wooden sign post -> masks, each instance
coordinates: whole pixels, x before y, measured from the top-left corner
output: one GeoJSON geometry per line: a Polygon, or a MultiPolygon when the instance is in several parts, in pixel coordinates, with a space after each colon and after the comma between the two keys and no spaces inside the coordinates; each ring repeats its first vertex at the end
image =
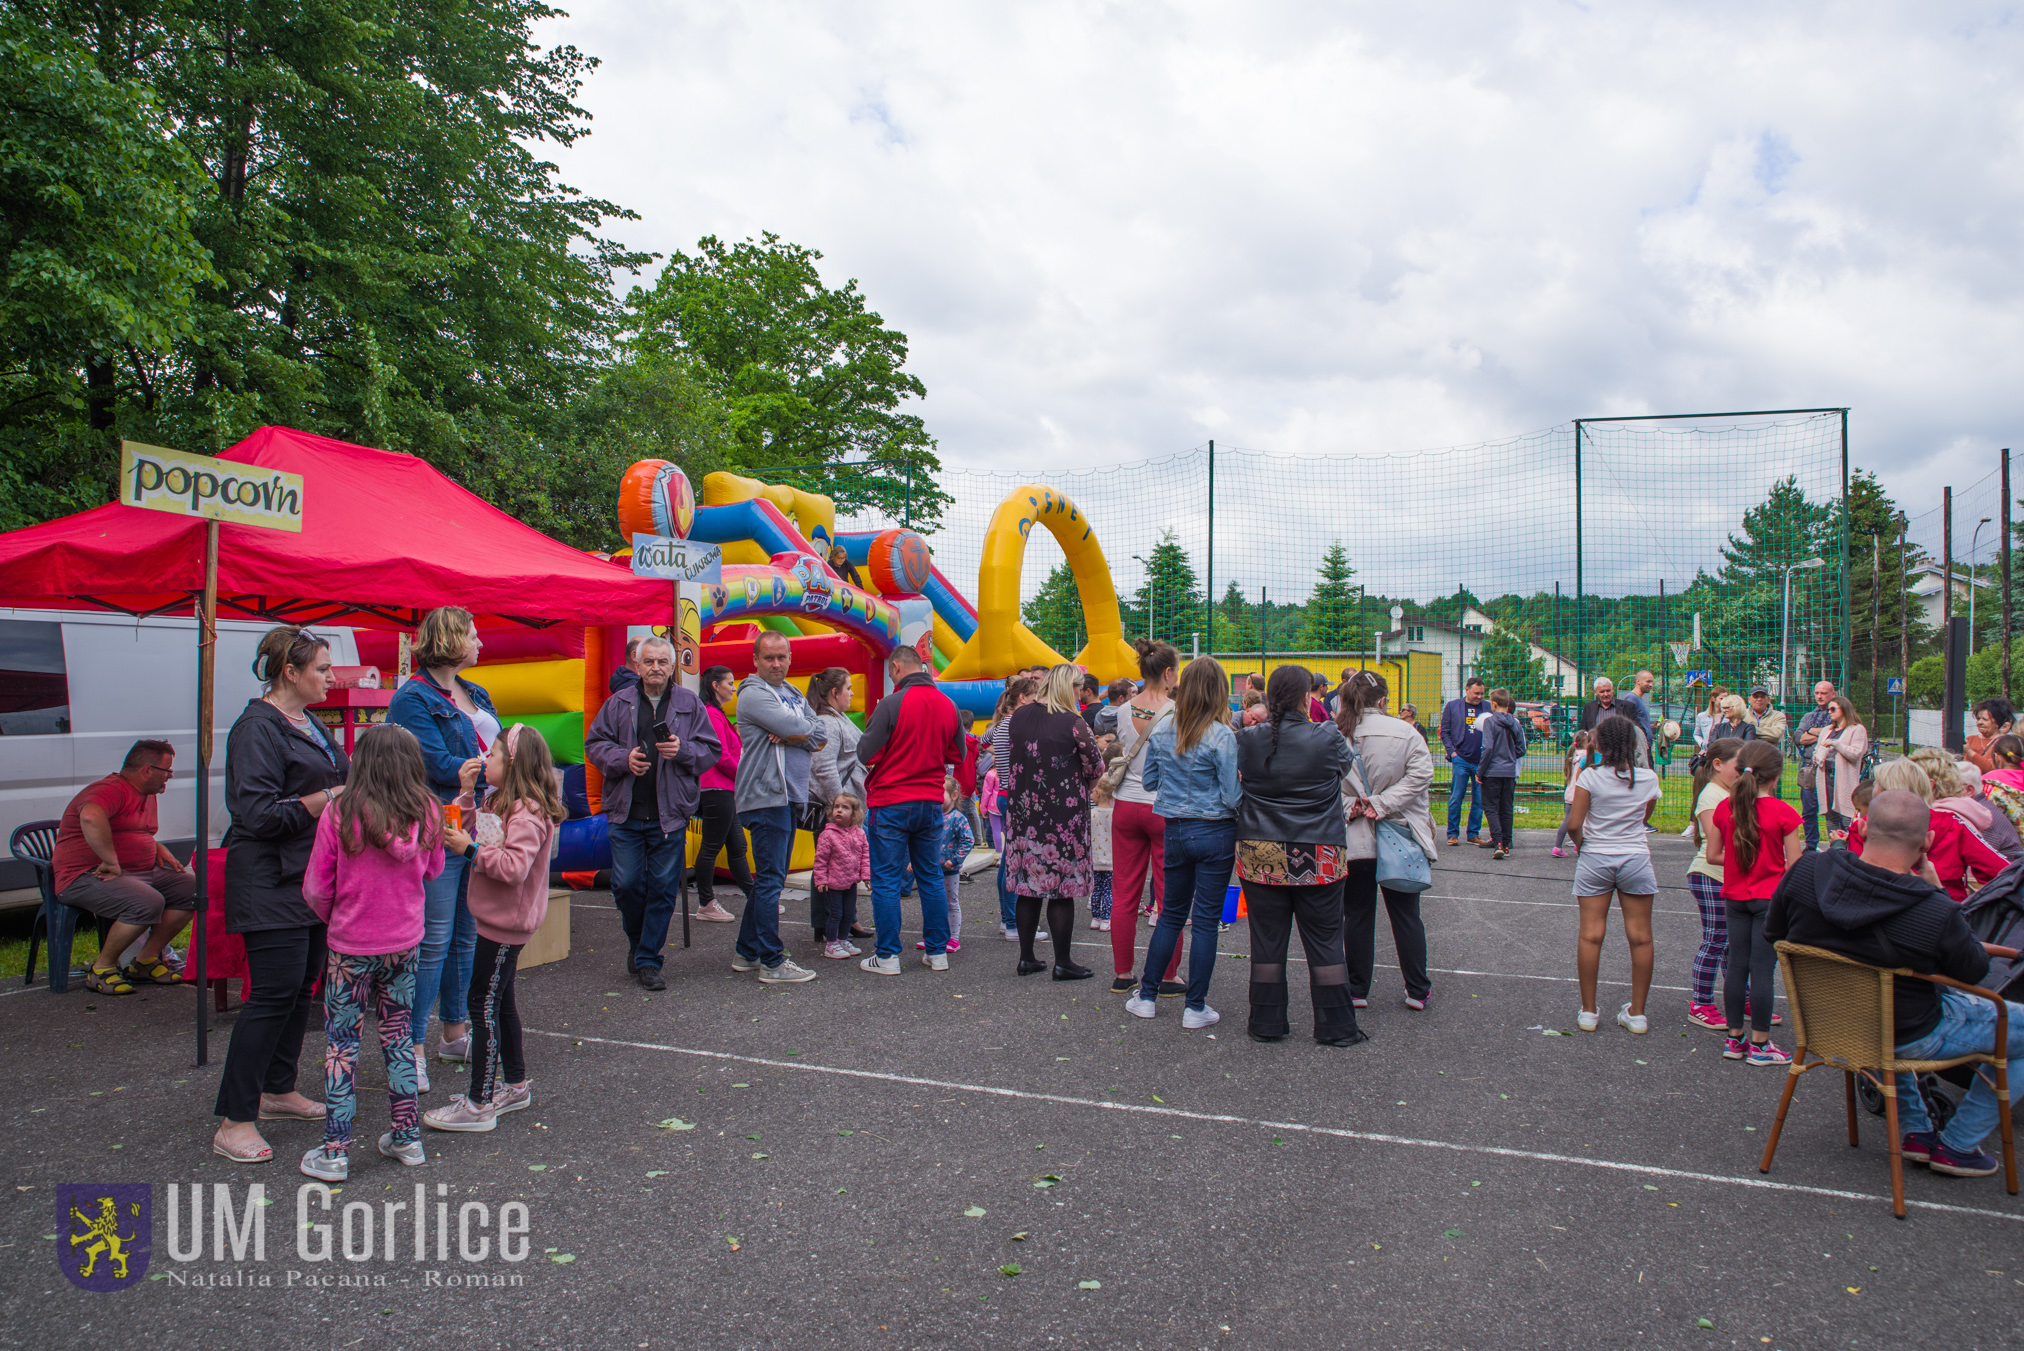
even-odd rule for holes
{"type": "Polygon", "coordinates": [[[304,492],[302,476],[123,440],[119,500],[127,505],[205,519],[203,587],[192,597],[198,631],[199,665],[197,724],[198,763],[195,812],[193,955],[196,993],[196,1064],[208,1064],[208,906],[209,774],[213,739],[219,538],[220,522],[301,532],[304,492]]]}

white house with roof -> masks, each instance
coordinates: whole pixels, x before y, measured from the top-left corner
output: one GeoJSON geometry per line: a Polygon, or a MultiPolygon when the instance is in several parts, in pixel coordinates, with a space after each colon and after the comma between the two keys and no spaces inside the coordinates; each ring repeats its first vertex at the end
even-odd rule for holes
{"type": "MultiPolygon", "coordinates": [[[[1910,592],[1920,606],[1923,620],[1934,629],[1939,629],[1943,618],[1943,566],[1930,558],[1920,558],[1912,570],[1910,592]]],[[[1969,616],[1971,595],[1978,619],[1997,598],[1991,581],[1975,577],[1957,564],[1952,575],[1952,607],[1955,614],[1965,618],[1969,616]]]]}
{"type": "MultiPolygon", "coordinates": [[[[1483,638],[1498,630],[1494,620],[1475,606],[1465,606],[1459,621],[1408,615],[1402,620],[1403,632],[1395,630],[1388,641],[1417,652],[1439,653],[1441,663],[1441,682],[1444,699],[1459,695],[1464,680],[1475,667],[1483,638]]],[[[1537,643],[1527,641],[1528,657],[1542,662],[1542,675],[1548,689],[1565,698],[1577,694],[1577,670],[1573,661],[1537,643]]]]}

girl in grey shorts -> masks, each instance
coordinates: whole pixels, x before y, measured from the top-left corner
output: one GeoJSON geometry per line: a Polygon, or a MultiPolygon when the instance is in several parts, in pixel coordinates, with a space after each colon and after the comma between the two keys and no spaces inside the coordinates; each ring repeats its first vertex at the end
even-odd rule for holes
{"type": "Polygon", "coordinates": [[[1615,1022],[1637,1035],[1648,1031],[1645,1005],[1653,970],[1652,907],[1657,885],[1647,842],[1648,820],[1660,797],[1660,783],[1653,771],[1637,767],[1637,727],[1623,716],[1605,717],[1594,730],[1595,763],[1577,775],[1566,828],[1580,850],[1573,888],[1581,910],[1576,966],[1582,1005],[1577,1025],[1590,1033],[1598,1027],[1597,986],[1611,898],[1618,897],[1632,960],[1632,996],[1619,1010],[1615,1022]]]}

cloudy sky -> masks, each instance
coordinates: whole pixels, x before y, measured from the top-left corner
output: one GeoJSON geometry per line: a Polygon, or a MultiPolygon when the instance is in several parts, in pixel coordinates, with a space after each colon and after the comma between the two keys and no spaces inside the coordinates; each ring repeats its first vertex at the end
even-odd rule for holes
{"type": "Polygon", "coordinates": [[[539,30],[603,59],[583,93],[595,133],[561,158],[567,181],[639,211],[620,236],[659,252],[769,230],[824,252],[828,279],[856,278],[886,320],[907,333],[945,463],[1020,472],[1157,459],[1206,442],[1291,454],[1383,453],[1485,443],[1592,415],[1851,404],[1854,463],[1877,470],[1915,513],[1993,469],[1995,447],[2024,441],[2020,269],[2024,269],[2024,50],[2017,8],[1998,4],[1548,4],[667,3],[561,0],[573,13],[539,30]]]}

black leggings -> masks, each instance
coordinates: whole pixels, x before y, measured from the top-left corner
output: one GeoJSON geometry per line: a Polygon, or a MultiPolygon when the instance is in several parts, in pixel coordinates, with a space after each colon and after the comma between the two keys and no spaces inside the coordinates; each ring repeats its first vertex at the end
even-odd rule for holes
{"type": "Polygon", "coordinates": [[[1749,1023],[1754,1032],[1769,1033],[1774,1002],[1774,973],[1777,952],[1764,934],[1769,900],[1724,900],[1729,939],[1724,986],[1725,1021],[1731,1030],[1743,1027],[1745,999],[1750,1002],[1749,1023]]]}
{"type": "Polygon", "coordinates": [[[1417,894],[1379,888],[1375,859],[1351,860],[1346,866],[1343,893],[1345,949],[1352,993],[1355,998],[1367,998],[1372,984],[1375,964],[1375,919],[1380,890],[1387,910],[1399,963],[1408,995],[1424,999],[1430,991],[1426,933],[1417,894]]]}
{"type": "Polygon", "coordinates": [[[1358,1030],[1347,982],[1342,933],[1343,919],[1342,882],[1310,886],[1274,886],[1248,881],[1243,884],[1251,939],[1251,1034],[1263,1038],[1277,1038],[1290,1032],[1285,964],[1292,928],[1297,924],[1309,966],[1310,991],[1316,1040],[1333,1043],[1353,1037],[1358,1030]]]}
{"type": "Polygon", "coordinates": [[[1486,821],[1492,841],[1499,846],[1508,848],[1512,843],[1516,779],[1512,777],[1487,777],[1480,780],[1484,796],[1486,821]]]}
{"type": "Polygon", "coordinates": [[[501,1083],[519,1084],[526,1080],[521,1022],[515,998],[516,969],[522,946],[497,943],[480,934],[476,939],[469,998],[471,1029],[469,1102],[475,1107],[486,1106],[501,1083]]]}
{"type": "Polygon", "coordinates": [[[1020,944],[1022,961],[1031,962],[1037,960],[1033,947],[1043,904],[1045,908],[1057,965],[1073,966],[1070,950],[1075,912],[1074,898],[1046,898],[1019,896],[1016,901],[1016,921],[1020,944]]]}
{"type": "Polygon", "coordinates": [[[700,848],[694,868],[699,907],[714,904],[715,865],[720,852],[728,852],[728,864],[735,884],[749,893],[752,883],[744,835],[739,828],[732,790],[704,789],[700,794],[696,817],[702,827],[700,848]]]}
{"type": "Polygon", "coordinates": [[[261,1094],[283,1095],[295,1091],[299,1057],[310,1011],[320,1003],[312,991],[327,958],[326,926],[318,925],[252,931],[244,934],[250,990],[231,1034],[214,1111],[232,1122],[256,1121],[261,1094]]]}

